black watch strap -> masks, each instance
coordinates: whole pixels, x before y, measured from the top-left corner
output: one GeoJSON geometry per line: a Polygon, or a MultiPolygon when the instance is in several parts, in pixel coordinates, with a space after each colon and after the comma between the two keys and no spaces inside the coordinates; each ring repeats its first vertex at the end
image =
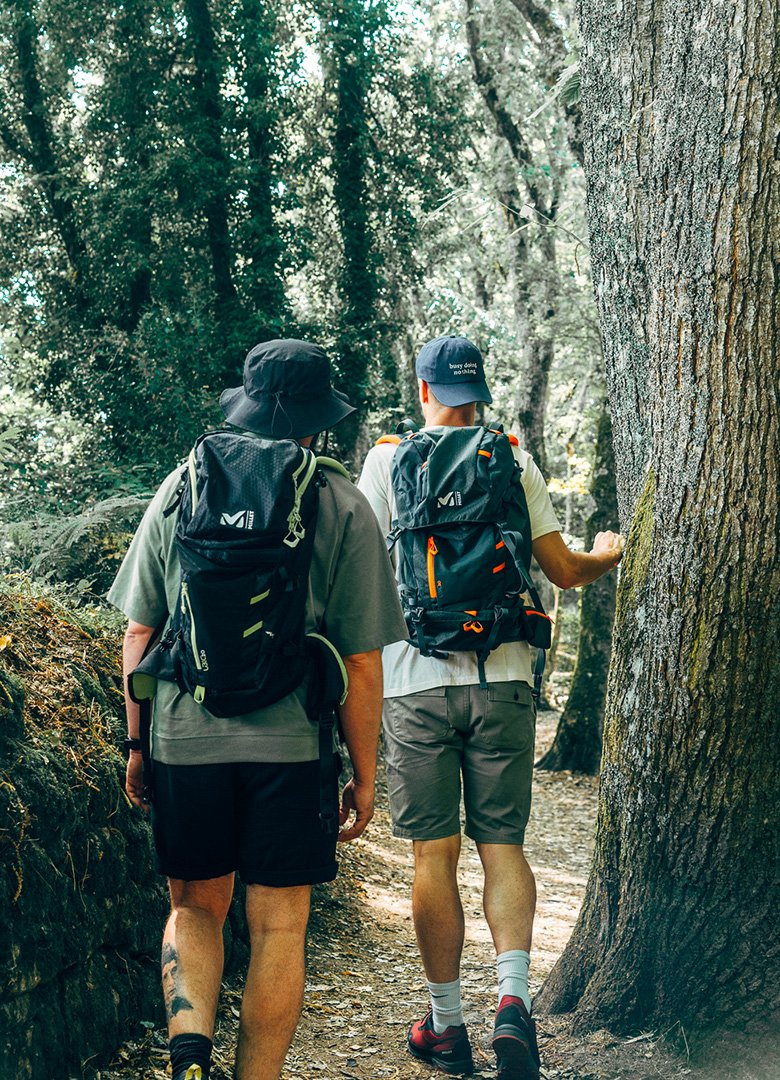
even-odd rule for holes
{"type": "Polygon", "coordinates": [[[122,744],[123,752],[127,755],[131,751],[141,751],[142,747],[141,740],[138,738],[125,738],[122,744]]]}

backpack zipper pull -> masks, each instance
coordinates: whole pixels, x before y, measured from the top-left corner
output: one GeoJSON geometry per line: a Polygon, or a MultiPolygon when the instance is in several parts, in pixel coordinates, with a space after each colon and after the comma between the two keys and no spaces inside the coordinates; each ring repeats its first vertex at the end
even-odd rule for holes
{"type": "Polygon", "coordinates": [[[438,549],[435,542],[435,538],[431,535],[428,539],[427,550],[427,567],[429,591],[429,595],[433,598],[437,598],[434,557],[438,554],[438,549]]]}

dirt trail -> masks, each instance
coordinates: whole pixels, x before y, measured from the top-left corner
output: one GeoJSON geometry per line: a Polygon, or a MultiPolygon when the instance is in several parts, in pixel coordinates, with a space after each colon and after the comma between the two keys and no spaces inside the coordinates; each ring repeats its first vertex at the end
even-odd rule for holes
{"type": "MultiPolygon", "coordinates": [[[[405,1034],[411,1020],[421,1017],[427,1006],[425,983],[414,940],[410,900],[412,876],[411,844],[392,836],[385,798],[381,798],[368,842],[356,844],[350,854],[346,876],[362,883],[363,901],[360,925],[328,912],[326,935],[318,932],[310,947],[308,986],[302,1022],[283,1075],[286,1080],[308,1077],[336,1078],[431,1077],[432,1069],[413,1060],[405,1050],[405,1034]]],[[[536,773],[534,802],[526,846],[527,855],[536,872],[539,896],[531,973],[532,993],[549,973],[570,934],[580,905],[590,861],[597,783],[591,778],[574,778],[566,774],[536,773]]],[[[462,969],[463,996],[478,1076],[495,1076],[495,1058],[489,1046],[496,991],[494,951],[481,906],[482,874],[475,845],[466,838],[462,851],[459,872],[466,923],[466,941],[462,969]]],[[[539,721],[539,749],[550,741],[559,714],[546,712],[539,721]]]]}
{"type": "MultiPolygon", "coordinates": [[[[411,920],[412,845],[392,837],[384,792],[380,792],[379,808],[366,838],[342,852],[340,877],[333,885],[316,890],[308,947],[306,998],[301,1022],[283,1073],[283,1080],[380,1080],[394,1077],[412,1079],[442,1075],[411,1058],[404,1047],[408,1024],[425,1013],[427,996],[411,920]]],[[[537,773],[525,852],[537,876],[538,902],[530,977],[532,994],[542,984],[566,943],[580,907],[590,863],[597,796],[597,780],[568,774],[537,773]]],[[[538,1024],[545,1080],[652,1080],[677,1076],[685,1071],[679,1061],[671,1061],[650,1034],[627,1043],[602,1032],[580,1039],[571,1038],[565,1018],[545,1018],[538,1024]]],[[[494,952],[481,910],[481,872],[475,845],[466,839],[459,863],[466,924],[466,941],[462,969],[463,997],[478,1077],[495,1077],[495,1058],[489,1046],[496,994],[494,952]]],[[[158,1028],[123,1048],[101,1077],[113,1080],[166,1080],[165,1032],[158,1028]]],[[[225,986],[215,1038],[215,1065],[211,1080],[231,1080],[240,997],[240,984],[225,986]]],[[[540,755],[553,737],[559,714],[542,713],[537,731],[537,750],[540,755]]]]}

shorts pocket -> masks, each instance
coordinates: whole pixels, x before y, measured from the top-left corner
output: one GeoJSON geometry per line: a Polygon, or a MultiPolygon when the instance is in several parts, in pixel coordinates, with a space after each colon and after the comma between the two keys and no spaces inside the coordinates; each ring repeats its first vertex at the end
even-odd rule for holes
{"type": "Polygon", "coordinates": [[[531,706],[533,700],[530,686],[526,682],[516,681],[512,682],[498,683],[489,685],[487,694],[489,702],[499,702],[518,703],[531,706]]]}
{"type": "Polygon", "coordinates": [[[409,695],[385,699],[383,713],[386,732],[399,743],[418,745],[438,741],[451,732],[448,716],[449,703],[446,696],[446,687],[438,687],[409,695]]]}
{"type": "Polygon", "coordinates": [[[535,711],[530,687],[523,681],[489,685],[483,715],[475,726],[474,736],[478,741],[496,750],[533,754],[535,737],[535,711]]]}

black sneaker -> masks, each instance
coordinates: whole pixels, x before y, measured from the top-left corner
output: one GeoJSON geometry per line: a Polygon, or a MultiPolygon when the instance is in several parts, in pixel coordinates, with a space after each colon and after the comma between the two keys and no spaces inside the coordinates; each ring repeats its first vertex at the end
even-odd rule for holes
{"type": "Polygon", "coordinates": [[[522,1000],[513,996],[503,996],[496,1014],[492,1044],[497,1057],[498,1080],[539,1080],[540,1061],[536,1038],[535,1022],[530,1016],[522,1000]]]}
{"type": "Polygon", "coordinates": [[[412,1024],[407,1037],[408,1049],[413,1056],[431,1064],[447,1074],[469,1074],[474,1071],[472,1052],[465,1025],[449,1026],[441,1035],[434,1032],[432,1009],[423,1019],[412,1024]]]}

